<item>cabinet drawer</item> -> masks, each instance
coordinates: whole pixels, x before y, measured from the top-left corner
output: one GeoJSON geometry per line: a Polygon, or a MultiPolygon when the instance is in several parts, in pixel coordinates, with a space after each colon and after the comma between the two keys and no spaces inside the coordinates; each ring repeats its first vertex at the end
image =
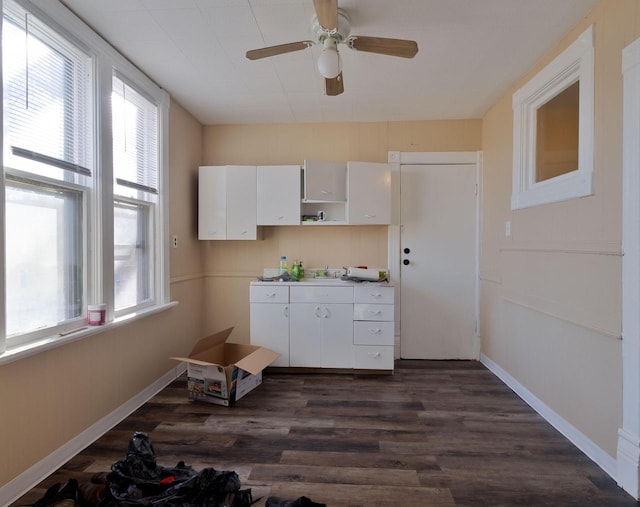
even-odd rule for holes
{"type": "Polygon", "coordinates": [[[375,285],[358,285],[354,287],[354,303],[367,303],[390,304],[394,304],[394,287],[383,287],[375,285]]]}
{"type": "Polygon", "coordinates": [[[378,321],[356,321],[354,324],[354,345],[394,345],[394,323],[386,321],[382,322],[378,321]]]}
{"type": "Polygon", "coordinates": [[[394,305],[378,304],[361,304],[354,304],[354,320],[359,321],[389,321],[393,322],[394,318],[394,305]]]}
{"type": "Polygon", "coordinates": [[[370,369],[393,370],[394,364],[394,346],[369,346],[361,345],[354,347],[354,367],[357,369],[370,369]]]}
{"type": "Polygon", "coordinates": [[[326,303],[353,303],[353,287],[338,287],[316,286],[297,286],[291,288],[291,302],[303,302],[326,303]]]}
{"type": "Polygon", "coordinates": [[[250,303],[289,303],[289,286],[279,286],[275,285],[266,285],[250,286],[250,303]]]}

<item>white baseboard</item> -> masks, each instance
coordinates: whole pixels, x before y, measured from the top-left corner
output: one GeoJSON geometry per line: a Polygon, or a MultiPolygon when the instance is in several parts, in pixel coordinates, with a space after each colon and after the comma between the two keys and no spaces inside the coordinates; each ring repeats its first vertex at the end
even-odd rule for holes
{"type": "Polygon", "coordinates": [[[521,384],[513,377],[492,360],[483,354],[480,354],[480,362],[499,378],[549,423],[575,445],[593,461],[605,472],[615,480],[617,480],[617,466],[616,459],[609,455],[585,435],[543,402],[521,384]]]}
{"type": "Polygon", "coordinates": [[[9,505],[20,497],[49,475],[124,419],[168,385],[179,376],[186,371],[186,363],[180,363],[135,396],[91,426],[46,457],[0,488],[0,505],[9,505]]]}
{"type": "Polygon", "coordinates": [[[637,436],[621,428],[618,433],[619,437],[618,439],[617,454],[618,458],[617,465],[617,481],[620,486],[637,500],[640,496],[640,441],[637,436]]]}

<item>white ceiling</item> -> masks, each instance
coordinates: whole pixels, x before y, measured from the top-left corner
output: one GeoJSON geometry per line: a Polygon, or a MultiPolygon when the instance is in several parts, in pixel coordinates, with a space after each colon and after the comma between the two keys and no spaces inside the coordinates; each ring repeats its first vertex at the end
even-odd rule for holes
{"type": "Polygon", "coordinates": [[[347,11],[351,19],[351,34],[417,40],[419,51],[413,60],[353,51],[341,45],[345,93],[335,97],[324,96],[324,82],[314,63],[321,47],[255,61],[245,59],[246,50],[313,38],[309,23],[314,13],[312,0],[62,0],[71,9],[168,92],[203,124],[429,120],[440,119],[480,118],[494,102],[596,4],[598,0],[339,0],[339,6],[347,11]]]}

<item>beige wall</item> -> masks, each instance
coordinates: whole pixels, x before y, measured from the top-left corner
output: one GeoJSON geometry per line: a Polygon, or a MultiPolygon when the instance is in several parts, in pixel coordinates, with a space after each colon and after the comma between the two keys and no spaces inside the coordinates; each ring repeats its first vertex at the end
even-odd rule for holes
{"type": "MultiPolygon", "coordinates": [[[[388,151],[475,151],[481,148],[481,120],[464,120],[460,121],[433,121],[323,124],[302,124],[209,126],[204,129],[204,165],[241,164],[302,164],[305,159],[337,162],[356,161],[387,162],[388,151]]],[[[259,241],[209,241],[204,243],[205,299],[207,306],[204,327],[206,333],[232,326],[236,326],[231,341],[249,342],[249,282],[263,272],[264,267],[276,267],[280,255],[286,255],[288,260],[301,260],[306,267],[366,265],[376,267],[387,267],[387,226],[344,226],[312,227],[262,227],[263,239],[259,241]]]]}
{"type": "Polygon", "coordinates": [[[194,341],[201,336],[202,314],[202,268],[201,247],[195,238],[195,214],[194,209],[197,167],[202,157],[202,127],[175,102],[170,107],[170,144],[171,231],[180,236],[179,250],[171,250],[171,298],[181,304],[165,312],[0,367],[0,399],[3,405],[0,420],[0,485],[6,483],[60,447],[147,387],[176,365],[167,357],[188,353],[194,341]]]}
{"type": "Polygon", "coordinates": [[[617,431],[621,423],[621,245],[622,103],[621,50],[640,35],[640,0],[603,0],[555,49],[492,107],[483,120],[483,144],[484,158],[481,272],[481,330],[482,352],[497,363],[540,399],[585,434],[612,457],[616,455],[617,431]],[[590,24],[595,24],[595,101],[594,196],[515,211],[510,210],[513,148],[511,94],[575,39],[590,24]],[[504,237],[505,221],[512,221],[512,238],[504,237]]]}

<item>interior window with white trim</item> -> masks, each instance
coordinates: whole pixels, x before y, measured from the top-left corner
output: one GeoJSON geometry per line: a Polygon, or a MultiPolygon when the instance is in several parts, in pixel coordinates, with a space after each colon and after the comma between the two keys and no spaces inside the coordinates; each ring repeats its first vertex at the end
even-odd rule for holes
{"type": "Polygon", "coordinates": [[[593,27],[589,27],[578,39],[539,72],[513,95],[514,128],[512,209],[519,209],[592,195],[594,99],[594,62],[593,27]]]}

